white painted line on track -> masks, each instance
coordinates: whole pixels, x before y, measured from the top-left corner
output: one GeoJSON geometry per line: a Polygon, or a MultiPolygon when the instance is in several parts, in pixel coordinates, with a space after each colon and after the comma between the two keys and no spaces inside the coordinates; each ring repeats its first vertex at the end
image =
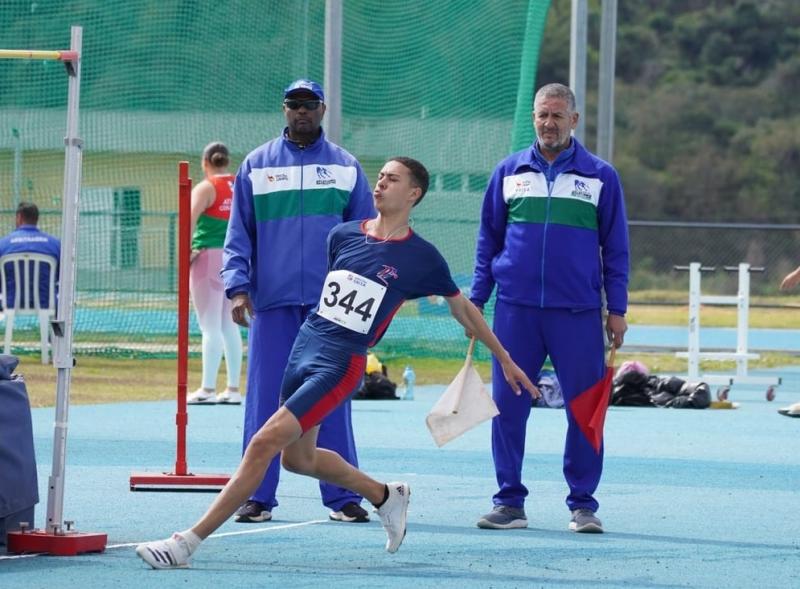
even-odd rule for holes
{"type": "MultiPolygon", "coordinates": [[[[240,531],[219,533],[210,535],[207,539],[227,537],[261,533],[301,527],[329,522],[329,520],[309,520],[309,521],[290,524],[269,526],[249,529],[240,531]]],[[[36,553],[34,554],[4,555],[0,555],[0,560],[8,560],[37,557],[38,556],[50,556],[45,553],[36,553]]],[[[124,543],[107,545],[105,550],[138,546],[141,542],[133,542],[129,543],[124,543]]]]}
{"type": "Polygon", "coordinates": [[[37,553],[35,554],[31,554],[9,555],[0,555],[0,560],[9,560],[16,559],[29,558],[38,556],[42,555],[37,553]]]}
{"type": "Polygon", "coordinates": [[[309,520],[309,521],[290,524],[280,525],[254,529],[243,530],[241,531],[213,534],[208,538],[217,538],[265,532],[276,530],[287,529],[323,523],[327,523],[331,520],[309,520]]]}

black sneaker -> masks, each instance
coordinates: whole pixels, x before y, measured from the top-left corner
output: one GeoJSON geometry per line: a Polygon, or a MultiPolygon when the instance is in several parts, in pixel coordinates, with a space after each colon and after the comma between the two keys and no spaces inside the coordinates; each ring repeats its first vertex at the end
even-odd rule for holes
{"type": "Polygon", "coordinates": [[[260,502],[253,500],[248,500],[245,504],[236,511],[235,518],[235,522],[246,523],[256,523],[268,521],[272,519],[272,516],[266,505],[260,502]]]}
{"type": "Polygon", "coordinates": [[[334,521],[338,521],[350,523],[362,523],[369,522],[369,516],[368,512],[355,502],[350,502],[341,507],[341,511],[330,511],[329,518],[334,521]]]}

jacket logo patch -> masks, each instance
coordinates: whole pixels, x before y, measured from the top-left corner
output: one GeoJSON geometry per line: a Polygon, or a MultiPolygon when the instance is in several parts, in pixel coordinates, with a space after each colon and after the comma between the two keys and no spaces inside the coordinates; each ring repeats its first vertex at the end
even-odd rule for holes
{"type": "Polygon", "coordinates": [[[586,183],[580,180],[576,179],[574,181],[574,187],[571,196],[584,199],[585,200],[591,200],[592,196],[590,188],[586,183]]]}
{"type": "Polygon", "coordinates": [[[317,177],[316,184],[319,185],[328,185],[335,184],[336,180],[328,169],[323,166],[316,166],[316,173],[317,177]]]}
{"type": "Polygon", "coordinates": [[[514,195],[519,196],[524,195],[528,190],[531,185],[531,180],[516,180],[515,183],[514,195]]]}
{"type": "Polygon", "coordinates": [[[274,182],[287,181],[288,179],[288,175],[286,174],[281,173],[273,175],[268,175],[267,178],[269,182],[274,182]]]}

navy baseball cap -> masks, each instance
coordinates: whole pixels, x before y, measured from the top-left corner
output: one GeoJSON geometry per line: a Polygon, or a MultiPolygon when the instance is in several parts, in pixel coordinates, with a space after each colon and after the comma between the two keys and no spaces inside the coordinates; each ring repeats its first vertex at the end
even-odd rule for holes
{"type": "Polygon", "coordinates": [[[284,91],[284,98],[288,98],[293,93],[301,91],[307,91],[312,93],[317,96],[320,100],[324,102],[324,94],[321,86],[316,82],[306,79],[298,79],[290,84],[284,91]]]}

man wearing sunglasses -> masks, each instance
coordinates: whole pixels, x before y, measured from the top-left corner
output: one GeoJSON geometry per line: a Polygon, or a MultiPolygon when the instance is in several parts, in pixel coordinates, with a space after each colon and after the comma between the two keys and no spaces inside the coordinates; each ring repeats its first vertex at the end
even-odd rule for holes
{"type": "MultiPolygon", "coordinates": [[[[222,275],[227,295],[232,301],[233,320],[239,325],[249,327],[247,381],[243,443],[245,450],[252,437],[279,407],[280,386],[292,345],[304,320],[318,301],[327,267],[326,238],[331,228],[344,221],[365,219],[375,216],[372,197],[365,174],[355,157],[326,138],[321,125],[326,109],[324,94],[320,84],[300,78],[284,90],[283,110],[287,124],[280,136],[255,149],[244,159],[235,178],[232,210],[224,247],[222,275]]],[[[337,408],[321,424],[318,441],[320,447],[334,451],[354,466],[358,466],[348,401],[337,408]]],[[[270,520],[275,507],[280,465],[277,458],[270,463],[261,485],[236,513],[236,522],[261,522],[270,520]]],[[[321,495],[333,521],[366,522],[369,514],[360,506],[362,497],[349,490],[320,481],[321,495]]]]}

